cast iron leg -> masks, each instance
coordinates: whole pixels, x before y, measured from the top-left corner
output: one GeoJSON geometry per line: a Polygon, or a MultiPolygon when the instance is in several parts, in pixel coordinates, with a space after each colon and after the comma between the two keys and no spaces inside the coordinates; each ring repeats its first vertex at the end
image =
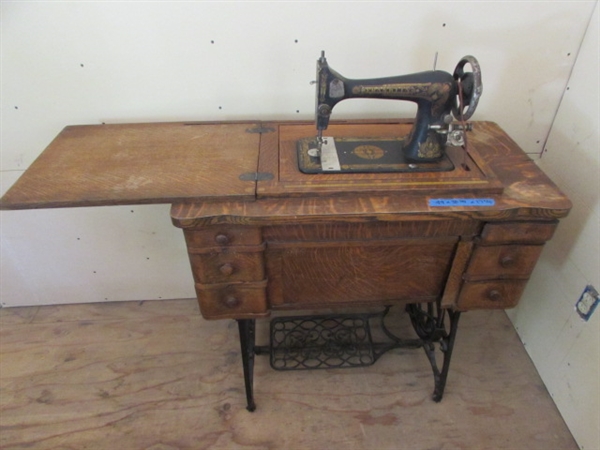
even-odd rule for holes
{"type": "Polygon", "coordinates": [[[407,305],[407,312],[409,313],[413,327],[421,340],[423,348],[427,356],[433,371],[435,387],[432,399],[438,403],[442,399],[448,374],[453,349],[460,316],[460,312],[456,311],[442,309],[439,303],[417,304],[411,304],[407,305]],[[436,360],[436,354],[435,343],[438,343],[443,356],[443,363],[441,373],[438,367],[436,360]],[[450,320],[450,327],[449,331],[446,330],[445,319],[447,313],[450,320]]]}
{"type": "Polygon", "coordinates": [[[437,402],[441,401],[444,391],[449,370],[450,363],[459,321],[460,316],[460,312],[456,311],[447,311],[450,319],[450,331],[447,337],[442,338],[440,341],[440,347],[444,355],[443,358],[443,363],[442,370],[438,377],[436,377],[435,387],[433,395],[433,400],[437,402]]]}
{"type": "Polygon", "coordinates": [[[247,404],[247,410],[251,412],[255,410],[256,408],[253,395],[253,376],[255,349],[255,319],[237,319],[238,324],[241,350],[245,385],[247,404]]]}

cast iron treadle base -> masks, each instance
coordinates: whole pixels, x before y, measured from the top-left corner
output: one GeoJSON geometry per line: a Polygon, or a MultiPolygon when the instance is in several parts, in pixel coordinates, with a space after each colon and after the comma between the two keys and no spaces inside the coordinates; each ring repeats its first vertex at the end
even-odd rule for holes
{"type": "Polygon", "coordinates": [[[396,340],[389,343],[373,343],[370,324],[371,319],[380,319],[383,324],[384,313],[284,317],[273,319],[270,324],[270,363],[272,368],[276,370],[304,370],[361,367],[372,365],[385,351],[401,347],[417,348],[421,346],[419,340],[404,341],[396,340]]]}
{"type": "Polygon", "coordinates": [[[398,348],[423,348],[432,367],[435,387],[432,400],[438,402],[442,399],[447,377],[459,320],[460,312],[442,309],[439,302],[424,304],[411,304],[406,307],[418,339],[401,339],[391,333],[385,325],[385,318],[390,308],[386,307],[383,312],[371,314],[356,314],[284,317],[273,319],[270,325],[270,346],[255,346],[255,319],[238,319],[248,410],[252,412],[255,408],[253,393],[253,367],[255,354],[269,354],[272,368],[279,371],[362,367],[372,365],[387,351],[398,348]],[[370,322],[378,319],[380,329],[387,338],[388,342],[373,342],[370,322]],[[436,359],[436,344],[443,357],[443,364],[440,371],[436,359]],[[449,319],[449,326],[444,322],[447,315],[449,319]]]}

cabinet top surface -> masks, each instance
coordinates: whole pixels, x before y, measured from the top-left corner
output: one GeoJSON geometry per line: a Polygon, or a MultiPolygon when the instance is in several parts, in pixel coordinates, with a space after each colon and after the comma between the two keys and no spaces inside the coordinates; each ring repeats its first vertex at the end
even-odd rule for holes
{"type": "Polygon", "coordinates": [[[255,194],[255,183],[241,180],[240,174],[256,172],[259,150],[260,134],[251,132],[256,127],[255,123],[214,124],[210,123],[152,123],[144,124],[69,126],[62,131],[34,162],[2,199],[2,209],[14,209],[156,203],[171,203],[175,201],[198,199],[206,200],[227,198],[241,200],[252,200],[255,194]]]}
{"type": "MultiPolygon", "coordinates": [[[[455,160],[456,170],[447,173],[327,174],[303,174],[297,168],[295,141],[314,135],[314,125],[307,122],[225,122],[221,123],[168,123],[70,126],[65,128],[27,170],[1,200],[1,209],[20,209],[128,204],[173,203],[172,218],[177,226],[191,226],[189,221],[241,216],[258,221],[274,215],[287,219],[337,214],[342,216],[415,213],[433,214],[459,213],[501,215],[508,211],[522,215],[531,210],[543,218],[557,218],[566,215],[572,204],[535,164],[498,126],[490,122],[474,122],[474,131],[469,133],[470,153],[464,156],[458,149],[450,150],[448,155],[455,160]],[[479,199],[483,197],[493,199],[493,207],[431,207],[429,199],[479,199]],[[466,160],[468,169],[461,168],[466,160]]],[[[403,136],[411,128],[407,123],[384,121],[356,121],[331,125],[329,131],[335,136],[369,136],[386,137],[403,136]]]]}

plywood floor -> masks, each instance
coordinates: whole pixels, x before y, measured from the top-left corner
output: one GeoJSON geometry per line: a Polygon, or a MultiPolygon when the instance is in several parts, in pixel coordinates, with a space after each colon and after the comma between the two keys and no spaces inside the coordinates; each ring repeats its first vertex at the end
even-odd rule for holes
{"type": "MultiPolygon", "coordinates": [[[[276,372],[269,368],[267,357],[257,357],[255,386],[258,409],[253,413],[246,412],[236,324],[232,321],[205,322],[200,316],[194,299],[156,302],[138,302],[0,309],[0,447],[4,449],[281,449],[578,449],[503,311],[470,313],[462,316],[444,401],[436,405],[430,398],[434,382],[423,351],[395,350],[369,368],[304,372],[276,372]]],[[[264,326],[258,332],[264,337],[264,326]]]]}

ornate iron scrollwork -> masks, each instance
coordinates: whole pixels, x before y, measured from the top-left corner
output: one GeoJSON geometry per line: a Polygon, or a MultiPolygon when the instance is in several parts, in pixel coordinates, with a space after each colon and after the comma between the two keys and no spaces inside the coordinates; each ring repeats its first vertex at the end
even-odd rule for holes
{"type": "Polygon", "coordinates": [[[450,364],[460,313],[442,308],[439,302],[411,304],[406,307],[412,326],[419,338],[415,339],[399,338],[390,331],[385,322],[391,307],[388,307],[378,313],[279,317],[270,321],[270,343],[266,346],[255,346],[255,320],[238,320],[248,404],[247,409],[252,412],[255,408],[252,386],[254,354],[269,354],[272,368],[281,371],[360,367],[372,365],[384,354],[390,350],[400,348],[423,348],[432,368],[435,386],[432,398],[436,403],[442,399],[450,364]],[[389,340],[373,342],[371,322],[378,322],[378,327],[389,340]],[[443,364],[440,371],[436,359],[436,345],[443,356],[443,364]],[[448,316],[449,323],[445,323],[448,316]]]}
{"type": "Polygon", "coordinates": [[[413,328],[422,341],[424,350],[427,356],[433,371],[435,387],[432,399],[437,402],[441,401],[445,387],[452,353],[458,325],[458,321],[460,317],[460,312],[441,308],[440,303],[417,304],[413,304],[407,305],[406,309],[410,317],[413,328]],[[435,343],[437,343],[443,355],[443,363],[440,371],[436,359],[435,343]],[[448,330],[445,320],[447,314],[449,318],[448,330]]]}

